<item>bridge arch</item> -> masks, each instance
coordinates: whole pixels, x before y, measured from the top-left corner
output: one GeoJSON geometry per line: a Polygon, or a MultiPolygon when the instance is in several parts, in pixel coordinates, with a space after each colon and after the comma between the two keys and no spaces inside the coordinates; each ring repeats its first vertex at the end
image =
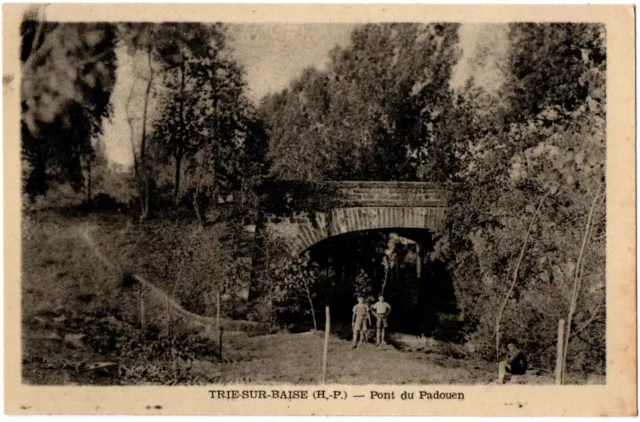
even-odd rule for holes
{"type": "MultiPolygon", "coordinates": [[[[254,250],[252,279],[249,294],[249,302],[258,305],[269,299],[266,293],[270,291],[270,268],[307,250],[313,253],[315,247],[326,247],[335,241],[338,251],[346,245],[340,257],[346,257],[350,242],[358,235],[369,232],[382,232],[393,233],[412,240],[425,252],[432,246],[432,236],[441,232],[444,226],[450,191],[450,187],[418,182],[325,182],[319,187],[309,187],[301,182],[293,182],[293,190],[286,182],[261,192],[261,216],[256,227],[256,246],[254,250]]],[[[442,283],[419,283],[424,279],[420,275],[420,249],[416,249],[416,272],[414,292],[419,292],[418,299],[403,297],[409,290],[396,292],[396,299],[407,304],[405,311],[422,314],[435,306],[428,307],[410,305],[414,299],[428,302],[441,293],[434,293],[442,283]]],[[[336,304],[353,298],[343,294],[347,284],[330,293],[336,295],[331,301],[336,304]]],[[[335,263],[344,270],[339,258],[326,266],[325,279],[335,263]]],[[[321,249],[315,249],[320,254],[326,253],[321,249]]],[[[412,317],[407,320],[425,320],[412,317]]],[[[351,309],[345,305],[337,308],[351,309]]],[[[429,271],[437,269],[432,265],[429,271]]]]}
{"type": "Polygon", "coordinates": [[[292,255],[296,255],[325,239],[349,233],[370,230],[415,229],[428,229],[431,233],[440,231],[443,227],[449,193],[449,189],[429,183],[415,182],[325,182],[324,185],[331,188],[332,196],[332,205],[329,209],[312,213],[301,213],[290,216],[268,214],[264,216],[265,220],[261,228],[268,236],[282,239],[292,255]]]}
{"type": "Polygon", "coordinates": [[[291,255],[297,255],[312,246],[328,238],[361,231],[380,230],[415,229],[427,229],[432,232],[436,232],[441,228],[444,221],[444,209],[421,207],[354,207],[352,208],[340,208],[334,209],[327,213],[320,213],[315,216],[315,223],[309,216],[299,216],[287,218],[272,217],[267,224],[266,230],[273,236],[279,237],[285,241],[291,255]]]}

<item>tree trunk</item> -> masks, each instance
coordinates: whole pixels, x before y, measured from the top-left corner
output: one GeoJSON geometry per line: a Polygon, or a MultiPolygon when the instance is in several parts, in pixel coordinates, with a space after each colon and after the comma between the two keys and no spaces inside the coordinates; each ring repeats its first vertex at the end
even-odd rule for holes
{"type": "Polygon", "coordinates": [[[141,213],[142,215],[144,212],[144,205],[141,175],[140,167],[135,147],[134,137],[133,118],[129,114],[129,108],[132,97],[133,97],[134,85],[132,85],[128,98],[125,109],[126,109],[127,119],[130,131],[130,142],[133,160],[134,168],[134,174],[136,182],[136,188],[138,192],[138,196],[140,201],[141,213]]]}
{"type": "MultiPolygon", "coordinates": [[[[203,152],[203,157],[200,168],[193,200],[194,211],[201,227],[204,227],[204,217],[200,209],[199,202],[199,197],[202,186],[202,182],[209,158],[207,144],[203,152]]],[[[213,145],[210,147],[214,150],[212,153],[212,160],[215,162],[215,147],[217,143],[218,131],[217,117],[218,107],[218,101],[217,98],[214,102],[214,118],[215,120],[213,124],[215,128],[213,139],[213,145]]],[[[215,164],[212,172],[212,184],[215,193],[215,179],[216,175],[215,170],[215,164]]]]}
{"type": "Polygon", "coordinates": [[[495,332],[496,342],[496,356],[498,362],[500,359],[500,329],[501,321],[504,311],[517,282],[519,269],[525,253],[527,245],[533,225],[538,215],[542,205],[549,193],[546,193],[541,199],[532,217],[521,248],[520,254],[516,263],[511,284],[504,298],[496,318],[495,332]]]}
{"type": "Polygon", "coordinates": [[[194,211],[198,220],[200,227],[204,227],[204,217],[201,212],[199,203],[199,199],[202,182],[204,170],[206,166],[208,155],[206,146],[203,152],[203,157],[199,169],[198,176],[196,184],[196,188],[193,197],[193,203],[194,211]]]}
{"type": "Polygon", "coordinates": [[[315,311],[312,298],[311,295],[310,288],[305,282],[305,291],[309,302],[312,315],[313,324],[314,328],[314,332],[317,331],[317,324],[316,320],[315,311]]]}
{"type": "Polygon", "coordinates": [[[180,201],[180,192],[181,170],[181,165],[183,157],[181,153],[174,156],[175,160],[175,164],[174,187],[174,202],[177,207],[180,201]]]}
{"type": "Polygon", "coordinates": [[[149,76],[145,92],[143,112],[142,123],[142,133],[140,151],[140,163],[142,172],[142,176],[144,179],[144,198],[143,202],[141,220],[145,220],[149,214],[149,180],[147,164],[145,160],[146,156],[147,127],[148,107],[150,94],[153,82],[154,75],[152,63],[152,45],[149,41],[147,52],[149,76]]]}
{"type": "Polygon", "coordinates": [[[144,299],[143,286],[144,285],[140,284],[139,296],[140,304],[140,322],[141,330],[144,331],[145,326],[145,322],[144,318],[145,314],[144,305],[144,299]]]}
{"type": "Polygon", "coordinates": [[[179,109],[180,127],[177,139],[178,145],[174,156],[175,160],[175,172],[174,195],[174,202],[177,206],[179,202],[180,175],[182,158],[183,158],[183,146],[185,143],[185,129],[184,106],[185,72],[185,60],[184,53],[181,48],[182,58],[180,65],[181,80],[180,81],[180,104],[179,109]]]}
{"type": "Polygon", "coordinates": [[[146,131],[149,99],[153,81],[154,75],[152,63],[152,48],[151,43],[149,43],[147,53],[148,65],[149,71],[149,75],[145,92],[143,112],[142,123],[142,134],[140,151],[141,163],[144,167],[144,163],[146,152],[146,141],[147,133],[146,131]]]}
{"type": "Polygon", "coordinates": [[[143,212],[143,213],[141,217],[141,220],[146,220],[149,214],[149,202],[150,198],[149,185],[149,179],[145,177],[145,190],[144,188],[145,196],[143,212]]]}
{"type": "Polygon", "coordinates": [[[241,176],[240,193],[240,203],[241,207],[244,206],[245,200],[245,180],[244,175],[242,178],[241,176]]]}
{"type": "Polygon", "coordinates": [[[171,324],[171,316],[169,300],[169,296],[167,294],[166,297],[166,325],[167,335],[169,338],[171,332],[170,328],[171,324]]]}
{"type": "Polygon", "coordinates": [[[87,197],[86,201],[88,205],[91,205],[92,199],[92,168],[91,159],[89,159],[88,162],[87,169],[88,173],[87,182],[87,197]]]}
{"type": "Polygon", "coordinates": [[[581,269],[585,250],[589,235],[591,231],[593,215],[597,204],[600,199],[601,189],[603,184],[602,180],[598,185],[596,192],[590,207],[587,219],[580,249],[574,272],[574,280],[567,320],[566,332],[564,342],[562,370],[562,382],[564,385],[566,373],[567,359],[569,342],[571,335],[571,330],[572,320],[576,310],[581,288],[581,269]]]}
{"type": "Polygon", "coordinates": [[[387,282],[389,270],[390,264],[391,266],[390,259],[387,259],[387,266],[384,267],[384,276],[383,281],[381,286],[381,290],[380,294],[384,295],[384,292],[387,282]]]}
{"type": "Polygon", "coordinates": [[[223,355],[223,331],[224,331],[223,327],[220,327],[219,332],[219,358],[221,362],[224,362],[223,355]]]}

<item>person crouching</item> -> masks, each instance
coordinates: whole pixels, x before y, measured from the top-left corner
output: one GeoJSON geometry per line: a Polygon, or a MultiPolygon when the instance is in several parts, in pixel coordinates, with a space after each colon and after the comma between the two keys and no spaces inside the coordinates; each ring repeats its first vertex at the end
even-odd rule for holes
{"type": "Polygon", "coordinates": [[[507,347],[508,353],[507,358],[499,363],[498,374],[498,383],[502,384],[504,382],[506,374],[517,375],[524,375],[527,369],[527,363],[525,354],[517,348],[514,342],[508,342],[507,347]]]}

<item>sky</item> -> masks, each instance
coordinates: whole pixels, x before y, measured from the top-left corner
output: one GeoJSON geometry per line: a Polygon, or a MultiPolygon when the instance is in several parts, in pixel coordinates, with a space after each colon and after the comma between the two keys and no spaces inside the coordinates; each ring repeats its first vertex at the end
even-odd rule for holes
{"type": "MultiPolygon", "coordinates": [[[[256,103],[266,94],[281,91],[307,67],[325,68],[329,60],[329,52],[336,46],[349,46],[351,32],[356,25],[342,24],[229,24],[230,44],[238,61],[245,67],[249,98],[256,103]]],[[[148,74],[143,57],[131,58],[123,48],[116,51],[118,59],[117,81],[112,94],[113,116],[109,122],[105,122],[102,139],[106,154],[111,162],[129,167],[133,162],[128,115],[132,118],[134,139],[140,139],[145,80],[148,74]],[[127,103],[133,88],[133,95],[127,111],[127,103]]],[[[462,86],[472,73],[478,84],[489,89],[496,88],[500,81],[499,74],[494,62],[506,49],[505,25],[463,24],[459,30],[461,58],[454,70],[451,83],[454,88],[462,86]]],[[[149,105],[150,115],[149,121],[153,120],[155,101],[153,97],[149,105]]]]}
{"type": "Polygon", "coordinates": [[[342,24],[252,24],[250,25],[231,25],[229,30],[232,48],[238,61],[245,66],[247,79],[249,87],[249,97],[256,102],[266,94],[279,91],[285,88],[291,80],[300,75],[305,68],[312,66],[319,68],[327,67],[330,50],[337,46],[347,46],[350,41],[350,34],[356,25],[342,24]]]}

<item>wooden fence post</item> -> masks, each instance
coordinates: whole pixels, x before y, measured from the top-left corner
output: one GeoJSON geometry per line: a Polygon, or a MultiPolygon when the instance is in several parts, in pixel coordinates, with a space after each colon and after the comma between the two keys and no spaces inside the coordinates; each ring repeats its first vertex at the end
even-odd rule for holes
{"type": "Polygon", "coordinates": [[[141,329],[143,332],[145,327],[144,314],[145,310],[144,309],[144,300],[143,287],[144,286],[140,285],[139,297],[140,303],[140,321],[141,329]]]}
{"type": "Polygon", "coordinates": [[[420,244],[416,243],[416,275],[418,282],[419,280],[420,282],[422,270],[421,272],[422,266],[422,258],[420,244]]]}
{"type": "Polygon", "coordinates": [[[221,326],[219,333],[219,351],[220,361],[223,362],[223,329],[221,326]]]}
{"type": "Polygon", "coordinates": [[[216,312],[216,317],[217,331],[219,332],[221,327],[220,316],[220,294],[221,293],[217,292],[216,299],[216,304],[217,308],[216,312]]]}
{"type": "Polygon", "coordinates": [[[555,373],[555,384],[562,384],[564,380],[562,379],[563,369],[563,362],[564,350],[563,352],[564,344],[564,319],[560,319],[558,322],[557,345],[557,350],[555,373]]]}
{"type": "Polygon", "coordinates": [[[324,345],[323,356],[322,379],[322,384],[324,385],[326,381],[327,367],[327,363],[328,347],[330,331],[330,309],[327,305],[325,309],[326,314],[325,331],[324,345]]]}
{"type": "Polygon", "coordinates": [[[218,291],[216,295],[216,307],[217,305],[216,314],[216,321],[217,329],[219,336],[219,352],[220,360],[222,363],[223,359],[222,353],[223,335],[223,330],[221,325],[220,314],[220,302],[221,304],[220,296],[220,292],[218,291]]]}
{"type": "Polygon", "coordinates": [[[166,303],[167,323],[167,335],[169,338],[170,334],[170,331],[171,317],[169,301],[169,296],[167,293],[166,298],[166,303]]]}

